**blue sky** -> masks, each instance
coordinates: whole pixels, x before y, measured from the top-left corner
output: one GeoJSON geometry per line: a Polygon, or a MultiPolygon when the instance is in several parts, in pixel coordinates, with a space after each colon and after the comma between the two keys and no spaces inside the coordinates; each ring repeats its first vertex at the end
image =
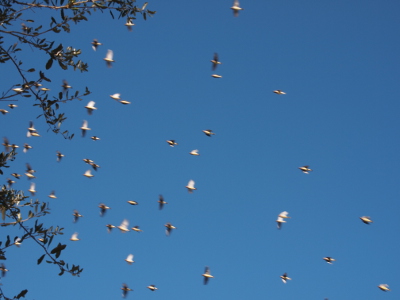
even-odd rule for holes
{"type": "MultiPolygon", "coordinates": [[[[63,226],[65,234],[54,241],[69,245],[59,258],[84,268],[81,277],[57,276],[59,269],[46,263],[36,266],[42,250],[26,239],[20,248],[7,250],[7,276],[1,280],[5,294],[11,297],[27,287],[27,299],[47,299],[56,295],[59,300],[75,298],[120,299],[122,282],[134,290],[127,298],[168,299],[238,299],[263,297],[289,299],[398,299],[399,266],[397,258],[400,246],[396,235],[400,228],[398,134],[400,42],[398,36],[400,4],[396,1],[267,1],[240,1],[244,9],[236,19],[230,9],[232,1],[198,1],[150,2],[147,8],[158,12],[146,21],[139,18],[131,33],[124,27],[125,20],[112,19],[107,13],[92,15],[88,21],[72,27],[71,34],[51,35],[58,41],[82,50],[81,59],[89,64],[89,73],[63,71],[55,65],[44,73],[53,81],[46,86],[57,96],[64,78],[76,91],[88,86],[93,93],[82,100],[64,104],[60,109],[68,118],[61,127],[77,134],[71,141],[51,133],[30,98],[18,98],[17,108],[0,117],[1,134],[21,147],[26,141],[34,147],[25,154],[21,149],[2,177],[4,183],[12,172],[23,173],[27,162],[37,171],[35,198],[50,202],[51,214],[39,220],[45,224],[63,226]],[[130,226],[139,225],[144,232],[107,232],[105,224],[119,225],[123,219],[129,220],[130,226]],[[89,168],[83,160],[88,157],[101,166],[91,180],[81,175],[89,168]],[[277,231],[275,220],[281,211],[288,211],[291,218],[277,231]],[[210,60],[218,52],[221,63],[215,71],[223,78],[213,79],[210,60]],[[26,138],[26,132],[31,119],[42,137],[26,138]],[[114,68],[107,68],[104,60],[108,48],[114,50],[114,68]],[[208,265],[214,278],[204,287],[201,274],[208,265]],[[84,139],[79,134],[83,120],[88,120],[91,130],[84,139]],[[124,107],[108,96],[115,93],[132,103],[124,107]],[[84,107],[92,99],[98,109],[89,117],[84,107]],[[168,221],[178,228],[167,238],[164,226],[168,221]],[[104,217],[99,217],[99,202],[111,207],[104,217]],[[189,195],[185,187],[191,178],[198,189],[189,195]],[[71,222],[74,208],[85,216],[76,223],[71,222]],[[94,37],[104,44],[95,52],[90,47],[94,37]],[[157,201],[160,193],[168,203],[160,212],[157,201]],[[278,276],[286,272],[293,279],[284,285],[278,276]],[[376,288],[381,283],[389,284],[392,291],[385,293],[376,288]],[[129,253],[135,254],[135,263],[129,266],[124,260],[129,253]],[[297,167],[309,165],[314,171],[304,175],[297,167]],[[370,215],[374,223],[368,226],[358,218],[370,215]],[[321,259],[329,255],[337,260],[331,266],[321,259]],[[79,232],[80,242],[68,241],[73,232],[79,232]],[[66,155],[60,163],[56,162],[56,150],[66,155]],[[180,144],[173,148],[165,142],[173,138],[180,144]],[[160,289],[153,293],[145,288],[153,283],[160,289]],[[210,128],[217,134],[208,138],[203,131],[210,128]],[[188,155],[192,149],[199,149],[200,157],[188,155]],[[57,200],[46,197],[52,190],[56,190],[57,200]],[[284,90],[287,95],[275,95],[272,90],[284,90]],[[129,206],[128,200],[139,201],[139,206],[129,206]],[[100,141],[89,140],[92,135],[100,137],[100,141]]],[[[49,58],[25,47],[22,58],[27,68],[43,66],[49,58]]],[[[10,88],[20,80],[11,64],[2,64],[2,91],[10,88]]],[[[29,181],[23,177],[13,186],[29,195],[29,181]]],[[[16,228],[1,227],[2,236],[22,234],[16,228]]],[[[33,16],[42,18],[51,12],[43,10],[33,16]]],[[[0,102],[0,108],[6,108],[7,102],[0,102]]]]}

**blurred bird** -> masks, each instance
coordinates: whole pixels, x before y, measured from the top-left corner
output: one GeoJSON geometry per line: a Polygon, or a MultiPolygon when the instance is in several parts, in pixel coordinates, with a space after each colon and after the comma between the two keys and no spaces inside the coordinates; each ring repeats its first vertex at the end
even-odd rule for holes
{"type": "Polygon", "coordinates": [[[331,257],[325,257],[323,258],[328,264],[332,264],[333,260],[334,261],[336,260],[331,257]]]}
{"type": "Polygon", "coordinates": [[[142,232],[144,231],[140,229],[139,226],[135,225],[137,226],[132,227],[131,229],[136,232],[142,232]]]}
{"type": "Polygon", "coordinates": [[[287,280],[291,280],[292,279],[288,277],[287,274],[288,273],[285,273],[281,276],[280,277],[285,284],[287,280]]]}
{"type": "Polygon", "coordinates": [[[63,92],[65,92],[69,89],[73,87],[71,86],[70,86],[66,80],[63,80],[62,89],[63,87],[63,92]]]}
{"type": "Polygon", "coordinates": [[[308,172],[312,171],[312,169],[310,169],[308,165],[303,166],[298,168],[304,173],[306,174],[310,174],[308,172]]]}
{"type": "Polygon", "coordinates": [[[99,165],[94,163],[93,161],[91,164],[90,162],[90,164],[95,171],[97,171],[98,167],[99,168],[101,167],[99,165]]]}
{"type": "Polygon", "coordinates": [[[222,76],[217,74],[212,74],[211,76],[214,78],[222,78],[222,76]]]}
{"type": "Polygon", "coordinates": [[[133,254],[129,254],[125,260],[129,265],[130,265],[136,261],[133,260],[134,256],[133,254]]]}
{"type": "Polygon", "coordinates": [[[199,154],[197,149],[194,150],[193,150],[189,153],[192,155],[197,156],[201,154],[199,154]]]}
{"type": "Polygon", "coordinates": [[[125,24],[126,28],[127,26],[128,31],[132,31],[132,26],[136,26],[134,25],[136,24],[132,23],[131,19],[128,19],[126,23],[125,24]]]}
{"type": "Polygon", "coordinates": [[[154,291],[158,289],[155,285],[150,285],[146,287],[152,291],[154,291]]]}
{"type": "Polygon", "coordinates": [[[109,224],[106,225],[108,233],[109,233],[113,230],[112,229],[116,227],[116,226],[109,224]]]}
{"type": "Polygon", "coordinates": [[[21,238],[17,237],[16,237],[14,241],[14,245],[18,247],[21,247],[19,246],[23,243],[21,243],[21,238]]]}
{"type": "Polygon", "coordinates": [[[129,231],[128,227],[129,223],[128,220],[124,219],[120,226],[118,226],[116,227],[122,231],[120,232],[123,232],[124,233],[129,231]]]}
{"type": "Polygon", "coordinates": [[[206,129],[208,130],[202,130],[207,136],[211,137],[211,135],[215,135],[214,131],[213,133],[211,129],[206,129]]]}
{"type": "Polygon", "coordinates": [[[18,93],[21,93],[25,90],[22,88],[16,88],[12,89],[12,90],[18,93]]]}
{"type": "Polygon", "coordinates": [[[91,170],[90,169],[88,170],[82,175],[88,178],[91,178],[95,176],[91,174],[91,170]]]}
{"type": "Polygon", "coordinates": [[[29,163],[26,163],[26,170],[27,168],[26,172],[32,174],[36,172],[34,169],[33,170],[29,163]]]}
{"type": "Polygon", "coordinates": [[[2,113],[4,115],[10,112],[8,112],[8,111],[4,109],[0,109],[0,113],[2,113]]]}
{"type": "Polygon", "coordinates": [[[378,285],[378,288],[381,289],[381,290],[387,292],[385,291],[390,291],[389,286],[388,284],[382,284],[378,285]]]}
{"type": "Polygon", "coordinates": [[[16,178],[18,179],[22,176],[20,174],[16,173],[12,173],[11,175],[16,178]]]}
{"type": "Polygon", "coordinates": [[[25,173],[25,175],[29,178],[27,179],[37,178],[31,173],[27,173],[29,172],[25,173]]]}
{"type": "Polygon", "coordinates": [[[73,222],[76,223],[79,219],[80,218],[84,216],[82,215],[76,210],[75,209],[73,215],[74,217],[73,222]]]}
{"type": "Polygon", "coordinates": [[[280,95],[285,94],[286,94],[286,93],[280,90],[274,90],[273,92],[280,95]]]}
{"type": "Polygon", "coordinates": [[[35,196],[36,191],[35,188],[35,183],[32,182],[30,186],[30,189],[28,191],[30,192],[32,196],[35,196]]]}
{"type": "Polygon", "coordinates": [[[367,216],[363,216],[359,218],[363,221],[362,222],[368,225],[373,222],[371,218],[367,216]]]}
{"type": "Polygon", "coordinates": [[[176,229],[177,228],[170,223],[166,223],[165,225],[166,229],[166,235],[169,236],[172,230],[172,229],[176,229]]]}
{"type": "Polygon", "coordinates": [[[8,271],[3,263],[0,265],[0,267],[1,277],[5,277],[6,273],[7,271],[8,273],[8,271]]]}
{"type": "Polygon", "coordinates": [[[215,70],[219,64],[223,64],[219,61],[218,56],[218,55],[219,54],[215,53],[214,54],[213,60],[211,60],[212,64],[212,70],[215,70]]]}
{"type": "Polygon", "coordinates": [[[132,205],[136,205],[140,204],[136,201],[130,200],[126,202],[130,204],[132,205]]]}
{"type": "Polygon", "coordinates": [[[235,17],[238,17],[239,16],[239,12],[240,10],[244,10],[245,9],[241,8],[238,0],[234,0],[233,5],[231,8],[233,11],[235,17]]]}
{"type": "Polygon", "coordinates": [[[109,208],[110,210],[110,207],[106,206],[106,205],[102,203],[98,206],[100,209],[100,216],[104,216],[104,215],[109,208]]]}
{"type": "Polygon", "coordinates": [[[89,115],[92,115],[93,110],[97,110],[98,109],[94,106],[95,104],[95,102],[93,101],[89,101],[89,103],[84,107],[86,108],[89,115]]]}
{"type": "Polygon", "coordinates": [[[119,103],[124,104],[124,105],[131,104],[131,102],[124,100],[120,100],[119,103]]]}
{"type": "Polygon", "coordinates": [[[8,178],[7,181],[9,188],[13,187],[11,186],[16,182],[8,178]]]}
{"type": "Polygon", "coordinates": [[[100,140],[100,138],[96,136],[92,136],[91,139],[94,141],[100,140]]]}
{"type": "Polygon", "coordinates": [[[71,237],[70,240],[73,241],[79,241],[80,239],[78,237],[78,233],[75,232],[71,237]]]}
{"type": "Polygon", "coordinates": [[[123,292],[122,296],[123,296],[124,299],[126,297],[128,292],[130,291],[134,291],[128,287],[127,284],[124,283],[121,289],[123,292]]]}
{"type": "Polygon", "coordinates": [[[82,128],[81,126],[82,133],[82,137],[86,137],[85,136],[87,130],[91,130],[92,129],[88,128],[88,121],[84,120],[83,123],[82,128]]]}
{"type": "Polygon", "coordinates": [[[40,136],[36,129],[35,130],[34,125],[32,121],[31,120],[28,128],[27,137],[29,137],[33,136],[38,137],[40,136]]]}
{"type": "Polygon", "coordinates": [[[174,141],[176,140],[168,140],[166,141],[171,147],[175,147],[173,146],[177,145],[179,144],[174,141]]]}
{"type": "Polygon", "coordinates": [[[282,223],[286,223],[287,222],[283,219],[289,218],[291,218],[287,216],[288,214],[288,212],[284,211],[282,212],[278,215],[277,221],[276,219],[278,229],[281,229],[282,223]]]}
{"type": "Polygon", "coordinates": [[[57,198],[55,194],[55,193],[54,189],[49,196],[48,194],[48,198],[49,197],[53,199],[56,199],[57,198]]]}
{"type": "Polygon", "coordinates": [[[97,39],[93,39],[93,41],[91,42],[93,50],[96,51],[98,47],[98,46],[102,45],[97,39]]]}
{"type": "Polygon", "coordinates": [[[58,162],[60,162],[64,156],[65,155],[60,152],[61,151],[56,151],[57,161],[58,162]]]}
{"type": "Polygon", "coordinates": [[[10,152],[11,145],[9,144],[9,140],[5,137],[4,136],[3,141],[2,145],[6,148],[5,149],[6,152],[10,152]]]}
{"type": "Polygon", "coordinates": [[[197,189],[194,187],[195,183],[193,180],[192,180],[191,180],[187,183],[189,184],[185,187],[187,188],[189,193],[194,193],[192,192],[197,189]]]}
{"type": "Polygon", "coordinates": [[[94,161],[86,158],[82,160],[84,161],[84,162],[88,164],[90,164],[94,162],[94,161]]]}
{"type": "Polygon", "coordinates": [[[28,145],[30,144],[24,143],[24,147],[23,152],[25,153],[30,149],[32,149],[32,146],[28,145]]]}
{"type": "Polygon", "coordinates": [[[213,278],[214,277],[210,274],[210,270],[208,266],[207,267],[206,265],[204,274],[201,275],[204,277],[204,284],[205,286],[208,282],[209,278],[213,278]]]}
{"type": "Polygon", "coordinates": [[[15,107],[19,107],[15,104],[9,104],[8,107],[12,109],[17,108],[15,107]]]}
{"type": "Polygon", "coordinates": [[[105,58],[104,59],[106,62],[108,67],[111,68],[112,66],[112,62],[114,62],[113,57],[113,52],[112,50],[108,50],[108,51],[105,58]]]}
{"type": "Polygon", "coordinates": [[[120,100],[120,95],[121,94],[117,93],[109,96],[111,97],[111,98],[115,100],[120,100]]]}
{"type": "Polygon", "coordinates": [[[158,199],[159,206],[159,210],[162,210],[165,203],[166,204],[168,203],[166,202],[165,202],[163,196],[161,195],[159,195],[159,201],[158,199]]]}
{"type": "Polygon", "coordinates": [[[42,88],[39,90],[46,91],[50,91],[50,89],[48,88],[42,87],[44,88],[42,88]]]}

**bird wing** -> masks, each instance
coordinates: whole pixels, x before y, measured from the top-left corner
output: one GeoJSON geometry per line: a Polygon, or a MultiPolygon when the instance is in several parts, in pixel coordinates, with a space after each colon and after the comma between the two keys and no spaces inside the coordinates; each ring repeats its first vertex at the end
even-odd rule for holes
{"type": "Polygon", "coordinates": [[[112,50],[108,50],[106,57],[107,60],[113,60],[113,51],[112,50]]]}
{"type": "Polygon", "coordinates": [[[192,180],[191,179],[188,183],[188,187],[190,188],[194,188],[195,182],[192,180]]]}

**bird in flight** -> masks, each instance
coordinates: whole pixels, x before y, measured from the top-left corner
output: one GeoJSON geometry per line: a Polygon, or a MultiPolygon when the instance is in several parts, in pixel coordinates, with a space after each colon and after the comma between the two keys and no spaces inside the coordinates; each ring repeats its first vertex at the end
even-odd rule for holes
{"type": "Polygon", "coordinates": [[[239,16],[239,12],[240,10],[244,10],[245,9],[241,8],[238,0],[234,0],[233,5],[231,8],[233,11],[235,17],[238,17],[239,16]]]}
{"type": "Polygon", "coordinates": [[[64,156],[64,154],[63,154],[59,151],[57,151],[56,154],[57,158],[57,162],[60,162],[61,160],[64,156]]]}
{"type": "Polygon", "coordinates": [[[332,264],[333,260],[334,261],[336,260],[331,257],[325,257],[323,258],[328,264],[332,264]]]}
{"type": "Polygon", "coordinates": [[[291,280],[292,279],[288,277],[287,274],[288,273],[285,273],[281,276],[280,277],[285,284],[287,281],[287,280],[291,280]]]}
{"type": "Polygon", "coordinates": [[[368,225],[373,222],[371,218],[367,216],[363,216],[359,218],[363,221],[362,222],[368,225]]]}
{"type": "Polygon", "coordinates": [[[106,62],[108,67],[111,68],[112,66],[112,62],[114,62],[113,57],[113,52],[112,50],[108,50],[105,58],[104,59],[106,62]]]}
{"type": "Polygon", "coordinates": [[[134,255],[133,254],[129,254],[125,260],[130,266],[133,262],[134,264],[134,259],[133,261],[134,255]]]}
{"type": "Polygon", "coordinates": [[[194,187],[195,183],[193,180],[192,180],[191,180],[187,183],[189,184],[185,187],[187,188],[189,193],[194,193],[192,192],[197,189],[194,187]]]}
{"type": "Polygon", "coordinates": [[[109,208],[110,210],[110,207],[106,206],[106,205],[102,203],[98,206],[100,209],[100,216],[104,216],[104,215],[109,208]]]}
{"type": "Polygon", "coordinates": [[[73,215],[74,217],[73,222],[76,223],[79,219],[80,218],[84,216],[82,215],[76,210],[75,209],[73,215]]]}
{"type": "Polygon", "coordinates": [[[26,143],[24,143],[24,147],[23,152],[26,153],[27,153],[27,151],[33,148],[33,147],[26,143]]]}
{"type": "Polygon", "coordinates": [[[219,54],[215,53],[214,54],[213,60],[211,60],[212,64],[212,70],[215,71],[218,65],[221,64],[222,64],[219,60],[218,55],[219,54]]]}
{"type": "Polygon", "coordinates": [[[30,192],[32,196],[35,196],[36,191],[35,188],[35,183],[32,182],[28,191],[30,192]]]}
{"type": "Polygon", "coordinates": [[[222,78],[222,76],[217,74],[212,74],[211,76],[214,78],[222,78]]]}
{"type": "Polygon", "coordinates": [[[203,282],[205,286],[207,284],[209,279],[214,277],[215,276],[211,275],[210,270],[208,266],[206,266],[205,269],[204,274],[201,275],[204,277],[204,281],[203,282]]]}
{"type": "Polygon", "coordinates": [[[287,94],[281,90],[274,90],[273,92],[279,95],[280,95],[287,94]]]}
{"type": "Polygon", "coordinates": [[[158,199],[159,206],[159,210],[162,210],[165,203],[166,205],[167,203],[164,199],[162,195],[159,195],[159,201],[158,199]]]}
{"type": "Polygon", "coordinates": [[[310,174],[307,172],[311,172],[313,170],[311,169],[310,169],[308,165],[306,165],[298,168],[305,174],[310,174]]]}
{"type": "Polygon", "coordinates": [[[197,149],[194,150],[193,150],[189,153],[192,155],[197,156],[201,154],[199,154],[197,149]]]}
{"type": "Polygon", "coordinates": [[[176,140],[168,140],[166,141],[171,147],[175,147],[173,146],[177,145],[179,144],[174,141],[176,140]]]}
{"type": "Polygon", "coordinates": [[[82,137],[86,137],[85,136],[87,130],[91,130],[92,129],[88,128],[88,121],[84,120],[81,128],[82,132],[82,137]]]}
{"type": "Polygon", "coordinates": [[[172,230],[172,229],[176,229],[177,228],[170,223],[166,223],[165,225],[166,229],[166,235],[169,236],[171,234],[172,230]]]}
{"type": "Polygon", "coordinates": [[[132,23],[131,19],[128,18],[127,22],[125,24],[126,28],[127,26],[128,31],[132,31],[132,26],[136,26],[134,25],[136,24],[132,23]]]}
{"type": "Polygon", "coordinates": [[[123,296],[124,299],[126,297],[128,292],[130,291],[134,291],[128,287],[127,284],[124,283],[122,287],[121,288],[122,292],[123,291],[122,297],[123,296]]]}
{"type": "Polygon", "coordinates": [[[95,104],[95,102],[93,101],[89,101],[89,103],[84,107],[86,108],[89,115],[92,115],[93,110],[94,110],[98,109],[94,106],[95,104]]]}
{"type": "Polygon", "coordinates": [[[48,195],[49,198],[56,199],[57,198],[55,194],[55,191],[53,190],[50,195],[48,195]]]}
{"type": "Polygon", "coordinates": [[[98,46],[102,45],[97,39],[93,39],[93,41],[91,42],[93,50],[96,51],[98,47],[98,46]]]}
{"type": "Polygon", "coordinates": [[[79,241],[80,239],[78,237],[78,233],[75,232],[71,237],[70,240],[73,241],[79,241]]]}
{"type": "Polygon", "coordinates": [[[95,176],[91,174],[91,170],[90,169],[88,170],[82,175],[88,178],[91,178],[95,176]]]}
{"type": "Polygon", "coordinates": [[[278,229],[281,229],[282,223],[286,223],[285,218],[291,218],[287,216],[288,214],[288,212],[286,211],[281,212],[278,216],[277,221],[276,219],[278,229]]]}
{"type": "Polygon", "coordinates": [[[135,225],[137,226],[132,227],[131,229],[136,232],[142,232],[144,231],[140,229],[139,226],[135,225]]]}
{"type": "Polygon", "coordinates": [[[154,291],[158,289],[155,285],[150,285],[146,287],[152,291],[154,291]]]}
{"type": "Polygon", "coordinates": [[[387,292],[385,291],[390,291],[389,286],[388,284],[382,284],[378,285],[378,288],[381,289],[381,290],[387,292]]]}
{"type": "Polygon", "coordinates": [[[117,228],[121,230],[121,232],[123,232],[124,233],[129,231],[128,227],[129,223],[128,220],[124,219],[119,227],[118,225],[117,228]]]}
{"type": "Polygon", "coordinates": [[[205,129],[207,130],[202,130],[202,132],[204,132],[207,136],[212,137],[210,136],[215,135],[214,131],[213,133],[211,129],[205,129]]]}

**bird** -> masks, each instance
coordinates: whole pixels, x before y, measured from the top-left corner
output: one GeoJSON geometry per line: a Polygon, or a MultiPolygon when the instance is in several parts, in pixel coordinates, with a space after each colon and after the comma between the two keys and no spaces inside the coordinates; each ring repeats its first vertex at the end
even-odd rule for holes
{"type": "Polygon", "coordinates": [[[73,223],[76,223],[79,219],[80,218],[84,216],[82,215],[76,210],[74,210],[73,217],[74,215],[73,223]]]}
{"type": "Polygon", "coordinates": [[[5,277],[6,273],[7,271],[8,273],[8,268],[7,270],[5,266],[3,263],[0,265],[1,277],[5,277]]]}
{"type": "Polygon", "coordinates": [[[79,241],[80,239],[78,237],[78,233],[75,232],[71,237],[70,240],[73,241],[79,241]]]}
{"type": "Polygon", "coordinates": [[[32,146],[28,145],[30,144],[24,143],[24,147],[23,152],[25,153],[30,149],[32,149],[32,146]]]}
{"type": "Polygon", "coordinates": [[[21,93],[25,90],[22,88],[16,88],[12,89],[12,90],[18,93],[21,93]]]}
{"type": "Polygon", "coordinates": [[[233,11],[235,17],[238,17],[239,13],[240,10],[244,10],[245,9],[241,8],[238,0],[234,0],[233,5],[231,8],[233,11]]]}
{"type": "Polygon", "coordinates": [[[124,105],[131,104],[131,102],[124,100],[120,100],[119,103],[124,104],[124,105]]]}
{"type": "Polygon", "coordinates": [[[7,181],[7,182],[9,186],[9,188],[13,187],[11,186],[16,182],[8,178],[7,181]]]}
{"type": "Polygon", "coordinates": [[[192,180],[191,180],[187,183],[189,184],[185,187],[187,188],[189,193],[194,193],[192,192],[197,189],[194,187],[195,183],[193,180],[192,180]]]}
{"type": "Polygon", "coordinates": [[[73,87],[71,86],[70,86],[66,80],[63,80],[63,84],[60,86],[63,88],[63,92],[65,92],[69,89],[73,87]]]}
{"type": "Polygon", "coordinates": [[[174,141],[176,140],[168,140],[166,141],[171,147],[175,147],[173,146],[177,145],[179,144],[174,141]]]}
{"type": "Polygon", "coordinates": [[[212,70],[214,71],[217,67],[219,64],[223,64],[219,61],[218,55],[219,54],[215,53],[214,54],[213,60],[211,60],[212,64],[212,70]]]}
{"type": "Polygon", "coordinates": [[[200,150],[194,149],[196,150],[193,150],[189,153],[192,155],[197,156],[201,155],[197,152],[200,150]]]}
{"type": "Polygon", "coordinates": [[[169,236],[172,230],[172,229],[176,229],[177,228],[170,223],[166,223],[164,226],[166,227],[166,235],[169,236]]]}
{"type": "Polygon", "coordinates": [[[32,196],[35,196],[36,191],[35,188],[35,183],[32,182],[28,191],[30,192],[32,196]]]}
{"type": "Polygon", "coordinates": [[[88,170],[82,175],[88,178],[91,178],[95,176],[91,174],[91,170],[90,169],[88,170]]]}
{"type": "Polygon", "coordinates": [[[359,218],[363,221],[362,222],[368,225],[373,222],[371,218],[367,216],[363,216],[359,218]]]}
{"type": "Polygon", "coordinates": [[[117,93],[109,96],[111,97],[111,98],[118,101],[119,99],[120,101],[120,95],[121,94],[117,93]]]}
{"type": "Polygon", "coordinates": [[[272,92],[280,95],[287,94],[281,90],[275,90],[272,92]]]}
{"type": "Polygon", "coordinates": [[[331,257],[325,257],[323,258],[328,264],[332,264],[333,260],[334,261],[336,260],[331,257]]]}
{"type": "Polygon", "coordinates": [[[127,26],[128,31],[132,31],[132,26],[136,26],[134,25],[136,24],[132,23],[131,19],[128,18],[127,22],[125,24],[126,28],[127,26]]]}
{"type": "Polygon", "coordinates": [[[112,66],[112,62],[114,62],[113,57],[113,52],[112,50],[108,50],[105,58],[104,59],[106,62],[108,67],[111,68],[112,66]]]}
{"type": "Polygon", "coordinates": [[[124,219],[119,227],[118,225],[117,228],[121,230],[121,232],[123,232],[124,233],[129,231],[128,227],[129,223],[128,220],[124,219]]]}
{"type": "Polygon", "coordinates": [[[136,201],[130,200],[126,202],[130,204],[132,205],[136,205],[140,204],[136,201]]]}
{"type": "Polygon", "coordinates": [[[222,76],[217,74],[212,74],[211,76],[214,78],[222,78],[222,76]]]}
{"type": "Polygon", "coordinates": [[[4,115],[10,112],[8,112],[8,111],[4,109],[0,109],[0,113],[2,113],[4,115]]]}
{"type": "Polygon", "coordinates": [[[93,110],[94,110],[98,109],[94,106],[95,104],[95,102],[93,101],[89,101],[87,105],[84,107],[86,108],[89,115],[92,115],[93,110]]]}
{"type": "Polygon", "coordinates": [[[288,273],[285,273],[281,276],[280,277],[285,284],[287,280],[291,280],[292,279],[288,277],[287,274],[288,273]]]}
{"type": "Polygon", "coordinates": [[[91,130],[92,129],[88,128],[88,121],[84,120],[81,128],[82,132],[82,137],[86,137],[85,136],[87,130],[91,130]]]}
{"type": "Polygon", "coordinates": [[[20,174],[16,173],[12,173],[11,175],[16,178],[18,179],[22,176],[20,174]]]}
{"type": "Polygon", "coordinates": [[[19,107],[15,104],[9,104],[8,107],[12,109],[17,108],[15,107],[19,107]]]}
{"type": "Polygon", "coordinates": [[[312,169],[310,169],[308,165],[306,165],[298,168],[305,174],[309,174],[308,172],[312,171],[312,169]]]}
{"type": "Polygon", "coordinates": [[[92,48],[95,52],[97,50],[98,46],[103,45],[96,39],[92,39],[94,40],[90,43],[92,44],[92,48]]]}
{"type": "Polygon", "coordinates": [[[123,291],[122,297],[123,296],[124,299],[126,297],[128,292],[130,291],[134,291],[128,287],[127,284],[124,283],[122,287],[121,288],[122,292],[123,291]]]}
{"type": "Polygon", "coordinates": [[[94,161],[86,158],[82,160],[84,161],[84,162],[88,164],[90,164],[94,162],[94,161]]]}
{"type": "Polygon", "coordinates": [[[213,133],[211,129],[205,129],[207,130],[202,130],[202,132],[204,132],[207,136],[211,137],[211,135],[215,135],[214,131],[213,133]]]}
{"type": "Polygon", "coordinates": [[[381,289],[381,290],[387,292],[385,291],[390,291],[389,286],[388,284],[382,284],[378,285],[378,288],[381,289]]]}
{"type": "Polygon", "coordinates": [[[129,254],[125,260],[129,265],[130,265],[136,261],[133,260],[134,256],[133,254],[129,254]]]}
{"type": "Polygon", "coordinates": [[[104,216],[104,213],[105,215],[107,209],[110,209],[110,207],[106,206],[106,205],[102,203],[98,206],[100,209],[100,216],[104,216]]]}
{"type": "Polygon", "coordinates": [[[60,151],[56,151],[57,161],[58,162],[62,161],[60,160],[64,157],[64,153],[63,155],[60,151]]]}
{"type": "Polygon", "coordinates": [[[204,277],[204,281],[203,282],[205,286],[208,282],[209,278],[213,278],[214,277],[210,274],[210,270],[208,266],[206,266],[205,269],[204,274],[201,275],[204,277]]]}
{"type": "Polygon", "coordinates": [[[150,285],[146,287],[152,291],[154,291],[158,289],[155,285],[150,285]]]}
{"type": "Polygon", "coordinates": [[[142,232],[144,231],[140,229],[138,225],[135,226],[131,228],[131,229],[136,232],[142,232]]]}
{"type": "Polygon", "coordinates": [[[96,136],[92,136],[91,139],[94,141],[100,140],[100,138],[96,136]]]}
{"type": "Polygon", "coordinates": [[[164,199],[162,195],[160,193],[158,202],[159,204],[159,210],[162,210],[165,203],[166,205],[167,203],[164,199]]]}
{"type": "Polygon", "coordinates": [[[36,129],[35,130],[34,125],[32,121],[31,120],[28,128],[27,137],[36,136],[36,137],[40,136],[36,129]]]}
{"type": "Polygon", "coordinates": [[[91,164],[90,162],[90,164],[95,171],[96,171],[98,170],[96,169],[101,167],[99,165],[94,163],[93,161],[91,164]]]}
{"type": "Polygon", "coordinates": [[[19,246],[23,243],[21,243],[21,238],[17,237],[14,239],[14,245],[18,247],[21,247],[19,246]]]}
{"type": "Polygon", "coordinates": [[[112,229],[116,227],[116,226],[109,224],[106,225],[108,233],[109,233],[113,230],[112,229]]]}
{"type": "Polygon", "coordinates": [[[53,190],[50,195],[48,195],[49,198],[56,199],[57,198],[55,194],[55,191],[53,190]]]}
{"type": "Polygon", "coordinates": [[[27,179],[37,178],[31,173],[28,172],[24,174],[29,178],[27,179]]]}
{"type": "Polygon", "coordinates": [[[282,212],[278,215],[278,219],[276,220],[278,229],[281,229],[282,223],[286,223],[287,222],[283,219],[289,218],[291,218],[287,216],[288,214],[288,212],[284,211],[282,212]]]}
{"type": "Polygon", "coordinates": [[[29,163],[26,163],[26,170],[27,168],[26,172],[30,174],[32,174],[36,172],[34,169],[33,170],[29,163]]]}

